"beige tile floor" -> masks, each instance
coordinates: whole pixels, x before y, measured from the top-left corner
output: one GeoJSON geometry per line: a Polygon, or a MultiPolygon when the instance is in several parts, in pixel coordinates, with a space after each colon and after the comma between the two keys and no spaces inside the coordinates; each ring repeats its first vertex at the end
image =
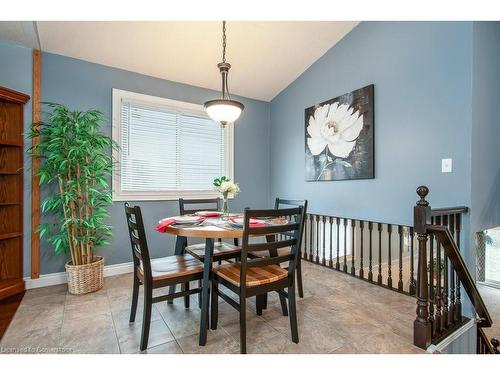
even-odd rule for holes
{"type": "MultiPolygon", "coordinates": [[[[416,304],[415,299],[378,287],[326,268],[304,262],[303,269],[305,288],[305,297],[297,302],[300,344],[291,342],[288,318],[281,315],[278,298],[275,294],[270,296],[268,309],[260,316],[255,316],[253,300],[249,304],[247,316],[247,349],[249,353],[425,353],[412,345],[412,330],[416,304]]],[[[138,310],[136,323],[128,324],[132,284],[132,274],[106,278],[104,289],[92,294],[77,297],[69,294],[65,285],[28,290],[12,322],[0,343],[0,352],[119,353],[138,353],[141,328],[142,306],[138,310]]],[[[163,302],[154,305],[148,353],[239,353],[239,335],[238,312],[221,300],[219,310],[219,328],[209,332],[207,345],[203,347],[198,346],[198,338],[200,311],[197,306],[197,296],[192,296],[191,309],[185,309],[181,298],[172,305],[163,302]]]]}

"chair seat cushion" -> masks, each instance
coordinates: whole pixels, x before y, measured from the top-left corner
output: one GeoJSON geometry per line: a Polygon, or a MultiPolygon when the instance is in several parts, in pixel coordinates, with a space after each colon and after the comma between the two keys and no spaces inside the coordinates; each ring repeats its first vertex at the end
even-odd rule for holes
{"type": "MultiPolygon", "coordinates": [[[[214,250],[213,255],[215,259],[219,256],[227,256],[233,254],[236,256],[240,254],[242,248],[228,243],[222,242],[214,242],[214,250]]],[[[196,244],[187,246],[185,250],[188,253],[199,259],[203,259],[205,255],[205,244],[203,243],[201,244],[196,244]]]]}
{"type": "MultiPolygon", "coordinates": [[[[162,280],[195,274],[199,273],[203,274],[203,263],[189,254],[182,255],[177,255],[154,259],[151,262],[152,276],[154,280],[162,280]]],[[[139,270],[142,275],[143,273],[143,267],[141,263],[139,270]]]]}
{"type": "MultiPolygon", "coordinates": [[[[246,283],[248,287],[261,285],[285,279],[288,275],[288,271],[277,265],[267,265],[269,266],[247,268],[246,283]]],[[[217,275],[231,283],[237,286],[240,286],[240,274],[241,264],[238,262],[235,263],[225,264],[214,267],[213,272],[217,275]]]]}

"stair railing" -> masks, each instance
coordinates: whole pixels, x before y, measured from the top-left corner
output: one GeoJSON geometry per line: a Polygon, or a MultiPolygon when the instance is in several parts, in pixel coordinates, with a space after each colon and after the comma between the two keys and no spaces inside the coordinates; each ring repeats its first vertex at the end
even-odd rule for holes
{"type": "MultiPolygon", "coordinates": [[[[416,237],[413,227],[399,224],[392,224],[355,218],[350,218],[321,214],[309,213],[306,217],[301,254],[303,259],[349,275],[382,287],[413,296],[416,296],[416,266],[417,262],[416,237]]],[[[438,208],[431,212],[433,222],[445,223],[457,242],[460,243],[462,214],[467,212],[467,207],[438,208]]],[[[460,300],[460,291],[458,287],[455,299],[460,300]]]]}
{"type": "Polygon", "coordinates": [[[482,328],[492,326],[492,319],[472,277],[462,257],[457,243],[446,219],[448,213],[444,211],[442,216],[432,217],[433,212],[426,197],[430,191],[426,186],[419,186],[416,191],[420,198],[414,209],[414,230],[417,236],[417,250],[418,254],[417,275],[417,316],[414,322],[414,344],[419,347],[425,349],[433,343],[440,341],[461,326],[466,320],[462,315],[462,308],[460,290],[462,285],[473,305],[478,316],[477,322],[478,334],[478,353],[495,353],[498,341],[493,339],[491,344],[487,339],[482,328]]]}

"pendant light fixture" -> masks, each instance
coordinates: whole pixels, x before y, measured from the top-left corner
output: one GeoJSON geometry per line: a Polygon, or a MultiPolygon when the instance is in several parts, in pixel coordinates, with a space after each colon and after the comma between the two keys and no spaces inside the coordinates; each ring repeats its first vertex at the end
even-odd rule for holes
{"type": "Polygon", "coordinates": [[[216,65],[220,71],[222,78],[222,86],[221,99],[217,99],[208,101],[203,105],[209,117],[218,122],[224,127],[226,124],[235,122],[240,116],[244,108],[243,104],[235,100],[231,99],[228,88],[228,73],[231,66],[226,60],[225,54],[226,50],[226,21],[223,21],[222,26],[223,24],[222,33],[223,34],[222,41],[222,62],[216,65]]]}

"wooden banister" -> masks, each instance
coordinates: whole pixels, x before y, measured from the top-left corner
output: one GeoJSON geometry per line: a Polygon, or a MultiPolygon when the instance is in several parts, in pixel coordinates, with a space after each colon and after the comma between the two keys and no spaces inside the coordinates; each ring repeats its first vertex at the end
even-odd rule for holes
{"type": "Polygon", "coordinates": [[[488,340],[488,338],[484,331],[481,327],[477,327],[477,345],[476,350],[477,354],[500,354],[498,347],[500,346],[500,342],[495,338],[488,340]]]}
{"type": "Polygon", "coordinates": [[[434,216],[440,216],[458,214],[467,213],[468,211],[468,207],[466,206],[458,206],[454,207],[450,207],[433,209],[431,211],[431,215],[434,216]]]}
{"type": "Polygon", "coordinates": [[[448,228],[444,226],[436,225],[427,225],[428,233],[436,236],[439,240],[444,250],[461,282],[475,309],[479,317],[478,325],[482,327],[491,327],[492,323],[491,317],[475,283],[467,268],[458,248],[448,228]]]}
{"type": "Polygon", "coordinates": [[[492,319],[475,283],[464,261],[459,249],[460,214],[467,212],[467,207],[455,207],[432,210],[426,198],[430,190],[425,186],[419,186],[416,191],[420,198],[414,209],[414,230],[418,237],[418,244],[417,299],[417,315],[414,325],[414,344],[419,347],[425,349],[432,343],[443,339],[462,325],[466,318],[462,318],[460,296],[460,289],[462,285],[473,305],[478,316],[477,325],[477,354],[493,354],[498,352],[498,340],[494,339],[489,343],[482,327],[491,327],[492,319]],[[427,259],[428,241],[431,259],[427,259]],[[435,243],[436,257],[432,254],[435,243]]]}

